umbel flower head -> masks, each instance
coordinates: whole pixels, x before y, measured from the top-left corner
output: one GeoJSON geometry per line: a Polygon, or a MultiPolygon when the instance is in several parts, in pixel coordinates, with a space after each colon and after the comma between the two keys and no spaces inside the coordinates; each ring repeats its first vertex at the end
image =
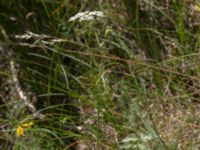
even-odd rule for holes
{"type": "Polygon", "coordinates": [[[80,12],[78,13],[74,16],[70,17],[69,21],[76,21],[76,20],[80,22],[85,21],[90,21],[100,18],[105,17],[104,12],[100,11],[86,11],[84,12],[80,12]]]}
{"type": "Polygon", "coordinates": [[[24,123],[18,126],[16,130],[16,135],[19,137],[25,136],[24,131],[25,128],[31,127],[34,123],[32,122],[28,122],[30,123],[24,123]]]}

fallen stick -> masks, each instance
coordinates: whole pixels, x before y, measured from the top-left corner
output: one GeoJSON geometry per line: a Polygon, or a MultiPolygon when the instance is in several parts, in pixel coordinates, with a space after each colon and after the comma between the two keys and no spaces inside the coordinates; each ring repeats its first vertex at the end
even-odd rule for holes
{"type": "Polygon", "coordinates": [[[24,91],[23,91],[18,78],[18,71],[17,71],[15,62],[12,59],[10,62],[10,68],[13,82],[16,89],[16,91],[22,101],[24,102],[25,106],[27,106],[30,112],[32,113],[33,117],[36,117],[40,119],[44,119],[45,117],[44,115],[37,111],[37,110],[34,105],[33,105],[31,101],[27,96],[24,91]]]}

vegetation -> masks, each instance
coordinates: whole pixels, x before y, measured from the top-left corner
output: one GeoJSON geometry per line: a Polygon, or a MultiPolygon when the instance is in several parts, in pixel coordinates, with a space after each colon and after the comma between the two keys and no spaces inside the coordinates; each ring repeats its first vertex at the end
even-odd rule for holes
{"type": "Polygon", "coordinates": [[[0,0],[0,108],[0,149],[26,150],[30,149],[35,150],[45,149],[60,150],[119,150],[196,150],[200,148],[200,105],[199,101],[200,83],[200,4],[197,0],[104,0],[83,0],[79,1],[67,0],[0,0]]]}

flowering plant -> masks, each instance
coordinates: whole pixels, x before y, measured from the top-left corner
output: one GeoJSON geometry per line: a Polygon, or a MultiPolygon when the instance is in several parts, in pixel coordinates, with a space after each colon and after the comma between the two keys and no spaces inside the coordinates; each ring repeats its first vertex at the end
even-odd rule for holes
{"type": "Polygon", "coordinates": [[[31,122],[27,122],[29,123],[24,123],[20,125],[16,128],[16,135],[19,137],[25,136],[24,131],[25,128],[29,128],[30,127],[35,123],[31,122]]]}

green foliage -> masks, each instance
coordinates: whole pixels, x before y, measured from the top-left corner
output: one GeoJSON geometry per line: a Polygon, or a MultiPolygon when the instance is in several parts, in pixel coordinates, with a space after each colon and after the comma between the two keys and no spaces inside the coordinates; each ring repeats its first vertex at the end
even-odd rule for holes
{"type": "Polygon", "coordinates": [[[199,97],[199,76],[199,24],[194,23],[200,21],[198,9],[193,10],[198,3],[185,0],[181,3],[174,0],[163,2],[156,0],[115,0],[96,1],[90,0],[81,1],[63,0],[12,0],[6,1],[0,0],[0,85],[0,108],[0,126],[1,130],[0,149],[12,149],[16,150],[27,149],[75,149],[80,143],[84,143],[88,149],[110,149],[135,150],[170,149],[196,149],[200,144],[198,135],[200,130],[198,125],[199,119],[198,111],[199,97]],[[12,79],[12,75],[9,69],[9,60],[13,60],[18,64],[20,83],[32,101],[36,97],[37,101],[33,102],[37,110],[45,115],[45,119],[34,118],[14,91],[16,87],[10,83],[12,79]],[[89,21],[69,21],[70,17],[84,11],[102,11],[105,16],[101,18],[96,17],[89,21]],[[25,131],[25,137],[16,137],[16,128],[26,121],[34,121],[34,126],[25,131]],[[194,22],[189,18],[196,17],[194,22]]]}

